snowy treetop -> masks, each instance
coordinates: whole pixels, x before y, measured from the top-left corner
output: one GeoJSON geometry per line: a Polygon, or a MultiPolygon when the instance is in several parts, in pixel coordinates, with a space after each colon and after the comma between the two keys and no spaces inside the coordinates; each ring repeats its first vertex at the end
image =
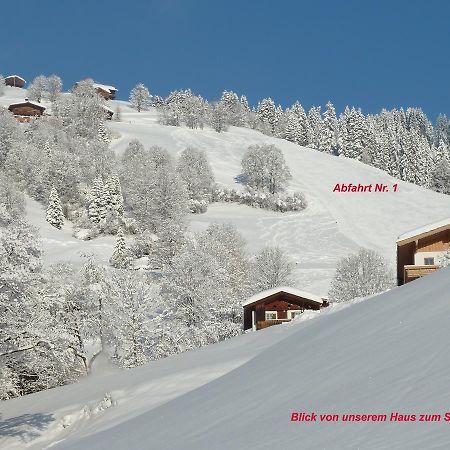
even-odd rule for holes
{"type": "Polygon", "coordinates": [[[446,226],[450,226],[450,218],[446,218],[437,222],[431,223],[415,229],[409,231],[399,236],[397,240],[397,243],[405,240],[410,239],[416,236],[433,231],[446,226]]]}
{"type": "Polygon", "coordinates": [[[322,298],[314,294],[299,290],[292,287],[280,286],[274,288],[263,291],[256,294],[247,299],[241,306],[246,306],[256,302],[274,294],[281,292],[283,292],[300,297],[322,304],[323,303],[322,298]]]}

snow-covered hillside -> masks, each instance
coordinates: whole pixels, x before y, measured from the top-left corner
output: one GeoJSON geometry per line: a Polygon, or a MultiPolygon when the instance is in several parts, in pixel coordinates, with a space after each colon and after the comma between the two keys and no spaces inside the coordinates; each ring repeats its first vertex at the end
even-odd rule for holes
{"type": "MultiPolygon", "coordinates": [[[[273,143],[282,149],[293,176],[289,189],[305,192],[309,208],[299,213],[276,213],[234,204],[212,204],[206,214],[191,215],[191,230],[202,230],[213,222],[230,222],[236,225],[248,243],[248,252],[254,252],[269,244],[277,244],[296,262],[295,273],[298,287],[321,295],[326,294],[338,260],[362,246],[379,251],[395,262],[395,243],[397,236],[411,229],[447,217],[450,209],[450,197],[427,190],[395,179],[375,168],[347,158],[338,158],[279,139],[270,137],[249,129],[232,127],[227,132],[217,133],[211,129],[197,130],[159,125],[155,109],[138,113],[122,101],[111,101],[107,104],[115,111],[120,108],[121,122],[110,121],[108,125],[117,137],[110,145],[119,157],[132,139],[139,139],[145,146],[160,145],[176,155],[190,145],[206,152],[218,183],[230,187],[240,187],[234,178],[241,173],[241,157],[250,144],[273,143]],[[332,191],[336,183],[386,184],[390,192],[342,193],[332,191]],[[392,190],[393,184],[398,184],[397,193],[392,190]]],[[[46,262],[69,258],[78,258],[81,253],[93,252],[102,261],[106,261],[113,250],[114,239],[97,239],[86,244],[71,237],[61,239],[62,232],[50,229],[53,239],[43,221],[39,221],[38,206],[34,205],[29,214],[30,221],[43,231],[46,262]]],[[[26,90],[8,87],[0,100],[0,106],[26,97],[26,90]]]]}
{"type": "Polygon", "coordinates": [[[155,362],[127,372],[102,370],[102,374],[90,376],[79,383],[4,402],[1,409],[0,447],[7,449],[125,449],[191,450],[250,449],[423,449],[449,448],[448,427],[444,414],[449,410],[450,395],[448,388],[450,367],[447,357],[450,269],[446,269],[376,297],[348,306],[303,316],[291,323],[248,334],[205,348],[155,362]],[[342,414],[387,414],[386,422],[342,422],[342,414]],[[291,412],[317,413],[317,422],[291,422],[291,412]],[[389,421],[391,413],[415,414],[415,422],[389,421]],[[420,414],[440,414],[440,422],[419,422],[420,414]],[[320,422],[320,414],[339,414],[337,422],[320,422]]]}

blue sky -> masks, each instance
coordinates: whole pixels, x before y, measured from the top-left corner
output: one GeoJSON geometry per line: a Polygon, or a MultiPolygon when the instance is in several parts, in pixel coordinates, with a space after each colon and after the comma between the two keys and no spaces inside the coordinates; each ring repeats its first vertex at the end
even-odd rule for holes
{"type": "Polygon", "coordinates": [[[195,0],[153,0],[126,2],[115,0],[90,2],[83,0],[72,2],[57,0],[32,1],[24,0],[19,8],[15,2],[2,2],[0,13],[0,74],[18,73],[28,80],[41,73],[49,75],[55,73],[62,77],[67,89],[76,80],[89,76],[102,83],[118,86],[120,98],[127,98],[130,90],[137,82],[144,82],[154,94],[166,95],[173,89],[189,88],[208,99],[218,98],[224,89],[246,94],[251,104],[268,95],[286,108],[297,99],[307,108],[313,105],[323,105],[330,99],[341,112],[346,105],[361,107],[366,114],[376,112],[383,108],[419,106],[434,120],[438,113],[450,114],[450,2],[446,0],[337,1],[195,0]]]}

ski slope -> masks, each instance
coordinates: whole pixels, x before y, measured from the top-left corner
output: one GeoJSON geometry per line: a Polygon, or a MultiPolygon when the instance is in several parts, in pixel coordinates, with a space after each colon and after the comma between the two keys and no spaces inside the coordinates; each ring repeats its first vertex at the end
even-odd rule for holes
{"type": "MultiPolygon", "coordinates": [[[[246,240],[248,253],[253,255],[266,245],[279,245],[295,263],[295,277],[298,288],[320,295],[326,295],[338,260],[363,246],[380,252],[395,265],[396,238],[404,232],[447,217],[450,209],[450,196],[445,196],[393,178],[382,171],[350,159],[334,157],[244,128],[231,127],[227,132],[217,133],[211,129],[193,130],[183,127],[159,126],[155,109],[139,113],[134,110],[125,101],[109,101],[108,106],[115,111],[120,107],[121,121],[107,122],[115,137],[110,146],[120,158],[131,139],[139,139],[146,147],[159,144],[175,156],[188,146],[196,147],[206,152],[218,183],[224,186],[241,188],[234,178],[241,173],[241,159],[248,146],[253,144],[272,143],[282,149],[293,177],[289,187],[290,191],[300,190],[306,195],[308,206],[305,211],[293,213],[277,213],[235,204],[211,204],[206,214],[189,216],[191,231],[204,230],[212,222],[232,222],[246,240]],[[331,192],[337,183],[385,184],[390,187],[390,192],[350,193],[331,192]],[[391,189],[392,184],[398,184],[397,193],[391,189]]],[[[93,253],[101,261],[107,261],[113,250],[114,238],[100,238],[86,243],[66,234],[55,229],[49,231],[37,213],[35,204],[29,214],[30,221],[39,228],[45,237],[43,245],[45,254],[49,256],[45,262],[69,259],[79,262],[81,253],[93,253]]],[[[0,97],[0,106],[25,98],[26,90],[7,87],[4,96],[0,97]]]]}
{"type": "Polygon", "coordinates": [[[448,336],[450,269],[443,270],[381,295],[356,303],[304,314],[290,323],[251,333],[198,350],[167,358],[130,371],[104,370],[75,384],[11,400],[1,404],[0,449],[100,450],[147,449],[165,450],[294,449],[341,449],[388,450],[442,449],[450,447],[449,425],[443,415],[450,410],[448,336]],[[324,414],[378,414],[416,414],[415,422],[314,422],[290,422],[292,412],[324,414]],[[418,422],[420,414],[441,414],[440,422],[418,422]]]}

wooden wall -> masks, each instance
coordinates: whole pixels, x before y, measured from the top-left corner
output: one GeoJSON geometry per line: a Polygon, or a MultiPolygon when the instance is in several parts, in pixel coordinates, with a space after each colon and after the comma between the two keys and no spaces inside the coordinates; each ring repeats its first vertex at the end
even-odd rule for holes
{"type": "Polygon", "coordinates": [[[424,237],[418,240],[417,251],[425,252],[430,251],[442,251],[446,250],[450,248],[450,230],[444,230],[431,236],[424,237]]]}
{"type": "Polygon", "coordinates": [[[16,106],[11,108],[11,110],[15,115],[28,116],[38,116],[42,115],[43,112],[39,108],[28,105],[24,105],[22,106],[16,106]]]}

